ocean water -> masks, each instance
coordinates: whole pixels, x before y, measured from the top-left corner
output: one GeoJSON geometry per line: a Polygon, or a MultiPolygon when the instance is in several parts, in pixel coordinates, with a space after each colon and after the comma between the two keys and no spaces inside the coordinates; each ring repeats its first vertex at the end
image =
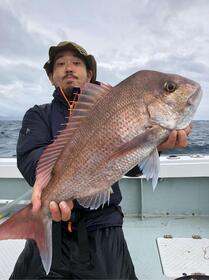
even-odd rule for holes
{"type": "MultiPolygon", "coordinates": [[[[162,154],[188,155],[189,154],[202,155],[206,154],[209,155],[209,120],[202,120],[200,121],[193,121],[193,127],[192,132],[189,137],[189,144],[186,148],[182,149],[168,150],[162,154]]],[[[20,128],[21,126],[21,121],[0,121],[0,157],[16,157],[16,145],[20,128]]]]}

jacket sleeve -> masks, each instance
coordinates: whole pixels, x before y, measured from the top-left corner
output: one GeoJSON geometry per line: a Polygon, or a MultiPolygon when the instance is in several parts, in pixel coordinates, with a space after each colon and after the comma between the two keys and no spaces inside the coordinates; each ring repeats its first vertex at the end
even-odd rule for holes
{"type": "Polygon", "coordinates": [[[138,165],[134,167],[125,174],[126,176],[133,177],[137,177],[142,175],[142,171],[140,169],[138,165]]]}
{"type": "Polygon", "coordinates": [[[37,163],[44,149],[47,145],[51,143],[51,132],[49,124],[47,120],[47,117],[43,110],[37,105],[27,111],[23,119],[22,126],[20,131],[18,140],[17,145],[17,164],[18,168],[25,179],[31,186],[34,185],[35,179],[35,174],[37,163]]]}

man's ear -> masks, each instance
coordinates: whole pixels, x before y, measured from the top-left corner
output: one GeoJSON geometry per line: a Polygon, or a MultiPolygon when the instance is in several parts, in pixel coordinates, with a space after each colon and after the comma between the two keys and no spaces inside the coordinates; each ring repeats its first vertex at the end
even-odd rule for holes
{"type": "Polygon", "coordinates": [[[53,74],[51,73],[49,73],[48,77],[52,85],[54,85],[53,76],[53,74]]]}
{"type": "Polygon", "coordinates": [[[92,70],[88,70],[87,77],[88,78],[88,82],[90,82],[93,76],[93,74],[92,70]]]}

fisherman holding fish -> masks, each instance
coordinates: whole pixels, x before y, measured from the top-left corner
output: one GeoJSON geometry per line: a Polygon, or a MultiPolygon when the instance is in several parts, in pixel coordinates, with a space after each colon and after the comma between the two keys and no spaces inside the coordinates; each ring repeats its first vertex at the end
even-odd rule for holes
{"type": "MultiPolygon", "coordinates": [[[[85,49],[73,42],[65,41],[49,48],[49,60],[45,63],[44,68],[49,79],[54,87],[53,99],[50,104],[36,105],[27,111],[22,123],[17,146],[17,166],[26,180],[33,188],[32,203],[4,225],[4,231],[11,234],[3,236],[0,229],[0,239],[13,238],[23,238],[27,239],[25,247],[18,259],[10,279],[137,279],[134,268],[124,237],[122,228],[123,220],[123,214],[119,205],[122,199],[118,183],[121,176],[126,173],[130,176],[136,176],[142,173],[137,164],[139,158],[119,166],[117,162],[131,150],[132,155],[135,148],[139,154],[140,148],[136,148],[137,143],[149,140],[145,134],[141,136],[135,135],[129,142],[124,144],[121,139],[130,138],[129,126],[117,126],[117,121],[123,119],[122,115],[113,122],[110,128],[106,125],[106,134],[102,134],[102,123],[97,122],[102,114],[102,107],[106,110],[106,124],[111,121],[110,117],[115,107],[120,106],[114,98],[112,90],[119,103],[120,94],[117,98],[117,88],[96,82],[96,62],[94,57],[87,53],[85,49]],[[111,140],[111,132],[117,134],[114,143],[118,148],[104,157],[109,149],[114,149],[111,140]],[[124,127],[128,133],[118,136],[124,127]],[[129,143],[133,144],[130,149],[129,143]],[[108,166],[109,162],[113,165],[108,166]]],[[[175,125],[169,125],[167,130],[167,120],[163,120],[163,124],[161,128],[161,139],[157,145],[158,151],[187,146],[187,137],[192,128],[190,122],[184,122],[185,126],[179,126],[177,131],[175,125]]],[[[181,87],[186,83],[179,78],[174,83],[167,78],[163,85],[165,93],[173,94],[177,86],[181,87]]],[[[155,86],[155,73],[144,73],[146,79],[151,81],[153,92],[158,90],[155,86]]],[[[146,128],[154,133],[159,130],[147,122],[146,128]]],[[[157,120],[158,109],[162,110],[160,101],[153,114],[157,120]]],[[[121,84],[121,97],[124,91],[123,86],[127,87],[128,81],[121,84]]],[[[189,83],[191,92],[196,90],[196,84],[189,83]]],[[[135,125],[135,122],[130,120],[130,127],[135,125]]],[[[196,98],[190,97],[190,104],[196,98]]],[[[141,113],[146,115],[146,110],[141,113]]],[[[185,102],[182,97],[181,103],[185,102]]]]}

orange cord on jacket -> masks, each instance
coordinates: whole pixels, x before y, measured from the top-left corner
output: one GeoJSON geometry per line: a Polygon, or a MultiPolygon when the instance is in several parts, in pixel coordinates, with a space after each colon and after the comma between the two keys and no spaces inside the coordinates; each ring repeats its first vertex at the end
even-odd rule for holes
{"type": "Polygon", "coordinates": [[[76,101],[76,96],[74,96],[74,100],[72,101],[72,105],[66,96],[62,88],[60,87],[59,86],[62,95],[65,100],[67,103],[69,107],[68,109],[69,111],[74,108],[76,101]]]}

